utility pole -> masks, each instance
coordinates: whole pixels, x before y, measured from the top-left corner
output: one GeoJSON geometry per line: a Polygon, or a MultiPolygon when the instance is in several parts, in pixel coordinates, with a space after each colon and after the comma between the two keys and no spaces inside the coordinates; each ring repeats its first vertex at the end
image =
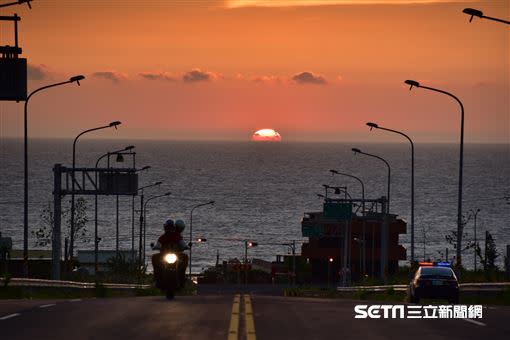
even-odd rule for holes
{"type": "Polygon", "coordinates": [[[54,204],[53,202],[54,208],[53,217],[54,221],[52,237],[52,280],[60,280],[60,274],[61,270],[60,266],[61,260],[61,197],[62,199],[61,190],[61,176],[62,168],[61,164],[55,164],[53,169],[54,175],[54,193],[53,191],[54,204]]]}
{"type": "Polygon", "coordinates": [[[387,277],[388,251],[388,240],[389,222],[389,218],[387,206],[387,201],[385,197],[383,197],[382,202],[383,219],[382,223],[381,238],[381,251],[380,262],[381,260],[380,269],[380,274],[382,281],[386,281],[387,277]]]}
{"type": "Polygon", "coordinates": [[[144,197],[143,188],[141,191],[140,200],[140,204],[139,231],[139,241],[138,258],[139,266],[141,269],[142,265],[142,257],[143,239],[143,235],[144,215],[144,197]]]}
{"type": "Polygon", "coordinates": [[[295,286],[296,282],[296,251],[295,253],[296,242],[294,239],[292,242],[292,246],[293,264],[293,283],[295,286]]]}
{"type": "Polygon", "coordinates": [[[247,257],[248,245],[248,241],[245,241],[245,255],[244,264],[245,280],[245,287],[247,284],[247,280],[248,282],[247,275],[247,264],[248,262],[247,257]]]}

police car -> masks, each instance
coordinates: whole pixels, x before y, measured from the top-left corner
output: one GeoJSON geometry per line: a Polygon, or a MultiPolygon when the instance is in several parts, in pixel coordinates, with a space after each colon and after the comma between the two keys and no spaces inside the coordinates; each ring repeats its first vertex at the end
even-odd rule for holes
{"type": "Polygon", "coordinates": [[[413,279],[410,284],[409,291],[410,302],[418,304],[421,298],[447,299],[449,303],[457,304],[459,301],[459,287],[458,280],[454,272],[451,268],[449,262],[419,262],[420,267],[416,272],[413,279]]]}

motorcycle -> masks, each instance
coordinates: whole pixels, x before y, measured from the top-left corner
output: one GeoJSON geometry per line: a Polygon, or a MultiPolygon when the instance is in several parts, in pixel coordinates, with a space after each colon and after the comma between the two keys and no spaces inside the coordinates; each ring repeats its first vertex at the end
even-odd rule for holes
{"type": "Polygon", "coordinates": [[[155,281],[156,287],[165,292],[166,298],[170,300],[175,297],[175,293],[183,284],[180,272],[182,272],[181,266],[184,265],[183,256],[185,255],[181,252],[174,249],[169,249],[155,255],[160,258],[155,261],[159,261],[159,271],[157,276],[155,267],[155,281]]]}

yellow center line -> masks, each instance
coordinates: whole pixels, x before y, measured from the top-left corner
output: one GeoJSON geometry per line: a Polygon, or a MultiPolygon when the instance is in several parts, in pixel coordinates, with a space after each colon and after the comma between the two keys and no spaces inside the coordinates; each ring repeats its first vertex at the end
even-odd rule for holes
{"type": "Polygon", "coordinates": [[[234,297],[233,302],[231,316],[229,330],[228,336],[228,340],[238,340],[239,319],[240,309],[240,294],[236,294],[234,297]]]}
{"type": "Polygon", "coordinates": [[[242,297],[244,298],[245,306],[245,320],[246,336],[246,340],[256,340],[255,326],[254,322],[252,305],[251,296],[247,294],[246,294],[242,297]]]}

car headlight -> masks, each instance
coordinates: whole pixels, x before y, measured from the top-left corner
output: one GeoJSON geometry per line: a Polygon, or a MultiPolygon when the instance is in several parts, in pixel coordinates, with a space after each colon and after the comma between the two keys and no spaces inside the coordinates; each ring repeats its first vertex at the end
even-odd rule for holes
{"type": "Polygon", "coordinates": [[[170,263],[168,264],[172,264],[176,262],[177,261],[177,257],[176,254],[170,253],[168,255],[167,253],[164,257],[165,262],[170,263]]]}

